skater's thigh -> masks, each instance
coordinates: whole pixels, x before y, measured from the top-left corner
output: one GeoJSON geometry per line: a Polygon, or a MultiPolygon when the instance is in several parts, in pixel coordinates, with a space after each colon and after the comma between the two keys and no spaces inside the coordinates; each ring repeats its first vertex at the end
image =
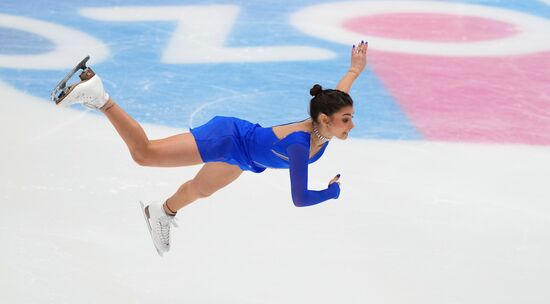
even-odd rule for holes
{"type": "Polygon", "coordinates": [[[195,190],[199,192],[201,196],[208,196],[210,195],[234,181],[242,174],[243,170],[237,166],[220,162],[213,162],[204,164],[192,181],[192,185],[195,190]]]}
{"type": "Polygon", "coordinates": [[[183,133],[162,139],[154,140],[150,140],[148,147],[148,163],[152,166],[168,167],[196,165],[203,163],[197,145],[193,136],[191,133],[183,133]]]}

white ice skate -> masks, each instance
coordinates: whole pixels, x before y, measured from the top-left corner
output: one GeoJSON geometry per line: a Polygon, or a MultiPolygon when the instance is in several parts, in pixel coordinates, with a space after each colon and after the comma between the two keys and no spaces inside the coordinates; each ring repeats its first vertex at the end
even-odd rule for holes
{"type": "Polygon", "coordinates": [[[140,202],[141,208],[143,212],[144,217],[155,247],[159,255],[162,256],[166,252],[170,251],[170,233],[171,225],[177,227],[174,216],[167,215],[164,210],[162,204],[155,203],[145,206],[144,202],[140,202]]]}
{"type": "Polygon", "coordinates": [[[64,106],[69,106],[75,104],[82,104],[93,109],[99,109],[105,105],[109,99],[109,95],[105,91],[100,77],[90,68],[86,67],[86,63],[89,59],[89,55],[78,64],[71,71],[57,86],[54,90],[51,95],[52,100],[56,102],[57,105],[64,106]],[[75,73],[80,70],[83,70],[79,76],[80,82],[67,86],[66,84],[75,73]]]}

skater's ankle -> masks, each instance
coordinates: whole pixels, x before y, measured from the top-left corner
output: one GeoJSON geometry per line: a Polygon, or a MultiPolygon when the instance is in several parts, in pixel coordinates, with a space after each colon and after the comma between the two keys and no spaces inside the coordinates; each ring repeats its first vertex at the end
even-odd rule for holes
{"type": "Polygon", "coordinates": [[[105,112],[115,105],[115,103],[110,97],[103,107],[100,108],[100,111],[105,112]]]}
{"type": "Polygon", "coordinates": [[[170,208],[168,204],[168,200],[167,199],[163,205],[163,209],[166,214],[170,216],[175,216],[177,214],[177,210],[175,211],[174,211],[170,208]]]}

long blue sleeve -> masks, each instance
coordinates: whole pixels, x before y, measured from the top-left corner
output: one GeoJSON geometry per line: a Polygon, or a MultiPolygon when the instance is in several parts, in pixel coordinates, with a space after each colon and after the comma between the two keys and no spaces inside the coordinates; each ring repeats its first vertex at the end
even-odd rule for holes
{"type": "Polygon", "coordinates": [[[339,183],[332,183],[327,189],[319,191],[308,190],[308,176],[309,154],[309,147],[299,143],[288,145],[287,151],[289,158],[289,166],[291,186],[292,198],[295,206],[300,207],[314,205],[330,199],[335,199],[339,197],[340,191],[339,183]]]}

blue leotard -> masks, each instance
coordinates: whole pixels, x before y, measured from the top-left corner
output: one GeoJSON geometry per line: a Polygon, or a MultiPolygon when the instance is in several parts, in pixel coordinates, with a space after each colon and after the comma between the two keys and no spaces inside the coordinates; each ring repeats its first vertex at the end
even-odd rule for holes
{"type": "Polygon", "coordinates": [[[190,130],[194,137],[203,161],[208,162],[223,162],[239,166],[241,169],[258,173],[262,172],[267,168],[288,168],[290,172],[290,177],[293,203],[297,206],[308,206],[317,204],[326,200],[339,198],[340,189],[338,183],[332,183],[327,189],[316,191],[308,189],[308,165],[321,157],[328,144],[328,142],[310,159],[310,133],[302,131],[293,132],[281,140],[276,136],[271,128],[265,128],[258,124],[254,124],[238,118],[217,116],[205,124],[190,130]]]}

